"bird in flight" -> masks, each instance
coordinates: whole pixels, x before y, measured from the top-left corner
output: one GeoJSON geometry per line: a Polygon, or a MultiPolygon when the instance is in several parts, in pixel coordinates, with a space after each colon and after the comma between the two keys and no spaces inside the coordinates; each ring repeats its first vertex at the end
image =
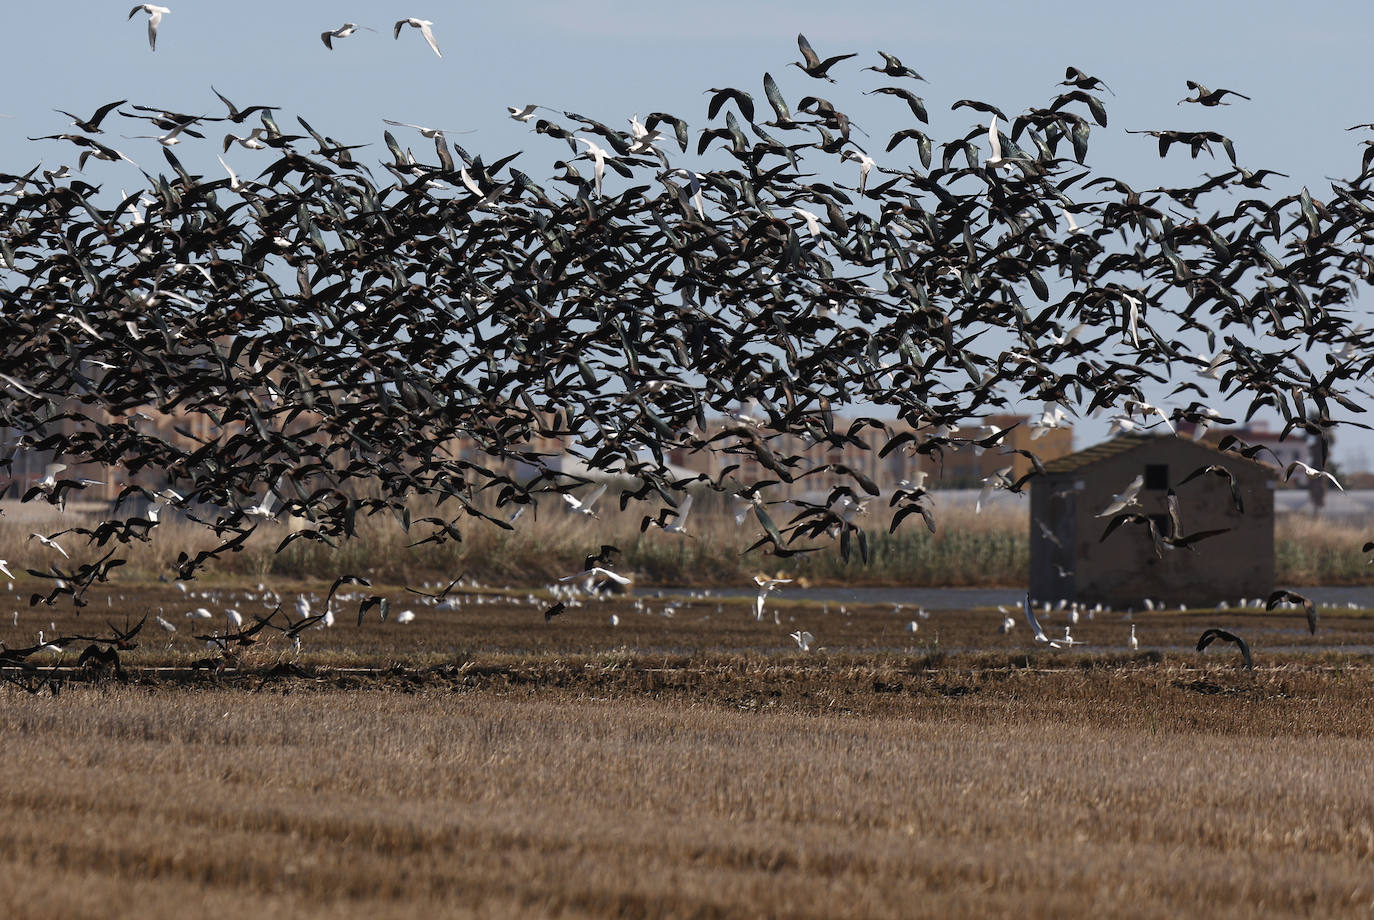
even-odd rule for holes
{"type": "Polygon", "coordinates": [[[148,36],[150,48],[155,51],[157,34],[163,15],[170,12],[170,8],[145,3],[133,7],[127,18],[132,19],[138,12],[144,12],[148,14],[148,36]]]}
{"type": "Polygon", "coordinates": [[[1200,637],[1196,647],[1197,651],[1201,652],[1216,639],[1235,643],[1241,652],[1246,668],[1253,669],[1251,652],[1247,642],[1239,636],[1219,628],[1208,628],[1200,637]]]}
{"type": "Polygon", "coordinates": [[[1219,105],[1229,105],[1230,103],[1223,101],[1225,96],[1232,95],[1249,101],[1251,97],[1229,89],[1221,89],[1211,90],[1205,86],[1189,79],[1186,83],[1188,89],[1196,93],[1196,97],[1189,97],[1179,101],[1178,104],[1191,103],[1200,104],[1206,107],[1211,107],[1219,105]]]}
{"type": "Polygon", "coordinates": [[[1317,623],[1317,614],[1315,604],[1312,600],[1300,594],[1282,588],[1271,593],[1266,602],[1265,609],[1271,611],[1280,603],[1285,601],[1302,605],[1310,633],[1315,635],[1317,623]]]}
{"type": "Polygon", "coordinates": [[[396,22],[394,26],[394,38],[398,38],[403,27],[408,25],[417,28],[436,55],[442,58],[442,54],[439,49],[431,29],[432,21],[410,17],[396,22]]]}
{"type": "Polygon", "coordinates": [[[1330,480],[1339,490],[1344,491],[1343,487],[1330,472],[1314,468],[1299,460],[1295,460],[1285,467],[1285,482],[1290,480],[1295,471],[1300,471],[1310,480],[1324,477],[1330,480]]]}
{"type": "Polygon", "coordinates": [[[816,54],[803,34],[798,34],[797,41],[804,62],[791,62],[792,66],[797,66],[810,76],[830,82],[836,82],[826,74],[834,64],[857,55],[853,53],[837,55],[823,60],[816,54]]]}
{"type": "MultiPolygon", "coordinates": [[[[344,38],[354,34],[360,27],[356,24],[351,22],[347,22],[338,28],[333,30],[322,32],[321,37],[323,43],[328,49],[333,50],[332,40],[336,38],[344,38]]],[[[376,30],[367,29],[371,32],[376,30]]]]}

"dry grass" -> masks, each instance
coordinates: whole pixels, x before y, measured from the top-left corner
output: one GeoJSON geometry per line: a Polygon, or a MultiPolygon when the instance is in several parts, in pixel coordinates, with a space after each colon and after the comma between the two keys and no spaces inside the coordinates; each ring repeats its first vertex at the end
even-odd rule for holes
{"type": "Polygon", "coordinates": [[[658,602],[639,613],[625,598],[573,608],[549,624],[523,596],[471,595],[454,611],[422,606],[413,625],[376,622],[311,632],[296,662],[312,676],[273,678],[266,671],[286,651],[278,639],[254,650],[251,673],[158,675],[142,667],[185,663],[205,651],[186,637],[182,610],[198,602],[163,584],[133,594],[97,593],[85,611],[23,611],[19,627],[0,623],[0,639],[18,646],[39,626],[70,634],[159,607],[183,627],[172,641],[153,631],[126,659],[133,683],[60,684],[60,695],[0,683],[0,894],[9,918],[177,917],[214,911],[253,917],[737,917],[1366,916],[1374,906],[1374,805],[1370,804],[1374,617],[1328,611],[1315,638],[1294,613],[1138,613],[1139,653],[1124,649],[1128,625],[1115,615],[1074,626],[1089,651],[1065,656],[1034,647],[1023,626],[1000,636],[997,611],[935,612],[909,634],[910,610],[774,602],[783,623],[756,622],[742,603],[697,598],[665,618],[658,602]],[[1205,626],[1227,626],[1251,639],[1259,668],[1244,672],[1233,649],[1185,650],[1205,626]],[[798,627],[812,630],[825,650],[802,655],[785,635],[798,627]],[[405,663],[360,674],[324,666],[405,663]]]}
{"type": "Polygon", "coordinates": [[[587,693],[545,688],[479,692],[266,692],[72,688],[55,699],[0,691],[0,888],[10,917],[175,917],[217,911],[256,917],[603,916],[700,917],[1123,916],[1358,916],[1373,910],[1374,805],[1370,805],[1371,672],[1250,677],[1217,671],[1208,693],[1164,668],[1050,673],[928,674],[901,691],[861,694],[871,705],[840,706],[835,694],[770,696],[753,712],[686,693],[587,693]]]}

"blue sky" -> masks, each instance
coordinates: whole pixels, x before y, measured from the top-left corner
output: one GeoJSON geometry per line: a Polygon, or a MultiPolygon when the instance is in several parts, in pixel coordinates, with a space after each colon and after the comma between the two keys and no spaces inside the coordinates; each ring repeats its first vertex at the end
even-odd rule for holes
{"type": "MultiPolygon", "coordinates": [[[[132,2],[77,1],[22,5],[10,11],[0,43],[10,93],[0,103],[1,172],[22,172],[40,160],[75,163],[68,146],[24,138],[69,130],[57,107],[84,116],[119,97],[187,112],[221,113],[211,84],[238,104],[280,104],[282,123],[300,113],[318,129],[347,143],[373,143],[380,158],[383,117],[472,133],[452,139],[489,159],[524,149],[519,167],[539,177],[567,150],[506,118],[505,106],[539,103],[623,125],[630,114],[669,111],[702,128],[709,87],[738,86],[761,98],[760,76],[770,70],[791,100],[808,93],[827,97],[871,134],[866,147],[877,155],[891,131],[914,124],[896,99],[860,94],[887,79],[861,70],[886,49],[928,78],[916,90],[925,97],[937,141],[963,135],[982,117],[948,105],[961,97],[986,100],[1011,113],[1052,99],[1067,64],[1101,77],[1111,88],[1108,130],[1095,132],[1089,163],[1138,187],[1220,171],[1222,164],[1176,156],[1161,164],[1152,138],[1125,134],[1122,129],[1215,129],[1234,138],[1243,164],[1292,174],[1274,183],[1275,195],[1307,185],[1317,197],[1328,195],[1326,178],[1354,175],[1367,133],[1343,130],[1374,119],[1374,68],[1368,67],[1368,40],[1374,33],[1374,5],[1363,3],[1109,3],[1063,2],[867,3],[858,12],[831,2],[580,2],[441,3],[428,0],[359,3],[168,0],[156,53],[147,48],[145,15],[125,19],[132,2]],[[838,86],[811,80],[794,67],[797,32],[804,32],[821,55],[860,52],[833,70],[838,86]],[[1188,79],[1244,92],[1254,100],[1212,109],[1179,105],[1188,79]],[[393,41],[391,24],[407,16],[430,19],[444,58],[436,57],[412,28],[393,41]],[[373,27],[325,48],[318,35],[347,21],[373,27]]],[[[111,119],[105,140],[152,170],[164,169],[156,142],[118,136],[153,133],[111,119]]],[[[1352,431],[1341,439],[1336,456],[1352,466],[1374,466],[1374,437],[1352,431]]],[[[107,187],[136,186],[141,178],[133,167],[99,164],[98,177],[107,187]]],[[[256,152],[234,149],[225,157],[243,174],[253,174],[256,152]]],[[[196,167],[218,170],[207,145],[196,167]]],[[[408,142],[419,152],[429,144],[414,136],[408,142]]],[[[1087,439],[1106,425],[1087,425],[1087,439]]]]}

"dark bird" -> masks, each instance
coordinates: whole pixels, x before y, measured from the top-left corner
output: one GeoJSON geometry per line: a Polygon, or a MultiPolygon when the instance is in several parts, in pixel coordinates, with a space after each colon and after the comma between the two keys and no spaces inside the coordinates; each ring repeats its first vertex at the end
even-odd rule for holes
{"type": "Polygon", "coordinates": [[[88,133],[103,133],[99,126],[108,113],[120,105],[124,104],[129,100],[125,99],[109,103],[99,107],[89,119],[82,119],[70,112],[63,110],[55,110],[73,119],[72,124],[81,130],[88,133]]]}
{"type": "Polygon", "coordinates": [[[1209,628],[1203,632],[1197,643],[1196,650],[1200,652],[1204,651],[1213,641],[1218,639],[1236,644],[1240,651],[1247,669],[1253,669],[1251,653],[1248,643],[1240,637],[1223,629],[1215,628],[1209,628]]]}
{"type": "Polygon", "coordinates": [[[1224,479],[1228,483],[1231,494],[1233,506],[1237,512],[1243,513],[1244,509],[1239,483],[1228,468],[1219,464],[1211,464],[1195,469],[1177,483],[1179,487],[1201,476],[1210,475],[1224,479]]]}
{"type": "Polygon", "coordinates": [[[1224,89],[1211,90],[1195,81],[1189,80],[1185,82],[1189,89],[1198,95],[1180,100],[1178,104],[1195,103],[1208,107],[1220,105],[1229,105],[1230,103],[1222,101],[1226,95],[1233,95],[1249,101],[1250,97],[1235,91],[1224,89]]]}
{"type": "Polygon", "coordinates": [[[821,60],[814,51],[804,35],[798,34],[797,39],[798,46],[803,58],[803,62],[790,62],[792,66],[797,66],[810,76],[814,78],[823,79],[833,83],[834,79],[827,75],[828,70],[835,64],[843,60],[854,57],[855,53],[842,54],[821,60]]]}
{"type": "Polygon", "coordinates": [[[1318,617],[1315,604],[1312,600],[1300,594],[1280,588],[1271,593],[1266,602],[1266,610],[1272,611],[1279,603],[1288,602],[1302,605],[1310,633],[1315,635],[1318,617]]]}
{"type": "Polygon", "coordinates": [[[566,604],[560,601],[547,608],[544,612],[544,618],[547,623],[555,617],[560,615],[566,610],[566,604]]]}
{"type": "Polygon", "coordinates": [[[881,67],[871,66],[862,69],[877,72],[893,77],[909,77],[917,80],[924,81],[923,77],[913,70],[905,65],[895,56],[881,50],[877,52],[882,58],[885,64],[881,67]]]}

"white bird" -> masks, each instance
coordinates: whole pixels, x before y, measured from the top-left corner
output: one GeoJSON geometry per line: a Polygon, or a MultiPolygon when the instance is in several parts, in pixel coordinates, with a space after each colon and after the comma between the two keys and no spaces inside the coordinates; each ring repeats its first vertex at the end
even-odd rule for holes
{"type": "Polygon", "coordinates": [[[225,612],[226,619],[230,622],[235,629],[241,628],[243,623],[243,618],[239,611],[229,607],[225,612]]]}
{"type": "Polygon", "coordinates": [[[30,534],[30,539],[38,539],[40,543],[59,552],[65,557],[70,558],[66,550],[59,545],[54,539],[35,532],[30,534]]]}
{"type": "Polygon", "coordinates": [[[620,621],[618,615],[612,614],[609,618],[609,622],[612,627],[618,626],[620,621]]]}
{"type": "Polygon", "coordinates": [[[270,488],[257,505],[244,509],[244,514],[253,517],[257,517],[265,520],[274,517],[273,507],[275,503],[275,495],[270,488]]]}
{"type": "MultiPolygon", "coordinates": [[[[321,33],[321,38],[326,47],[332,50],[332,40],[336,38],[342,38],[347,37],[353,34],[360,28],[357,24],[350,22],[346,22],[340,28],[321,33]]],[[[375,31],[375,30],[368,28],[368,31],[375,31]]]]}
{"type": "Polygon", "coordinates": [[[515,120],[523,122],[528,122],[540,107],[536,104],[530,104],[518,109],[510,106],[506,106],[510,117],[515,120]]]}
{"type": "Polygon", "coordinates": [[[871,157],[860,151],[849,149],[842,156],[841,160],[854,160],[860,164],[860,179],[857,190],[860,195],[865,194],[866,182],[871,169],[876,165],[876,161],[871,157]]]}
{"type": "MultiPolygon", "coordinates": [[[[754,580],[759,589],[755,604],[755,611],[756,619],[761,621],[765,605],[766,595],[782,584],[791,583],[792,579],[771,578],[761,574],[756,574],[754,580]]],[[[780,622],[778,614],[775,610],[775,623],[780,622]]]]}
{"type": "Polygon", "coordinates": [[[581,500],[564,492],[562,496],[575,512],[594,517],[596,516],[593,506],[606,491],[607,485],[604,482],[581,500]]]}
{"type": "Polygon", "coordinates": [[[185,614],[187,618],[204,619],[208,620],[213,618],[213,614],[206,607],[200,607],[190,611],[185,614]]]}
{"type": "Polygon", "coordinates": [[[1034,614],[1029,593],[1027,593],[1023,603],[1023,613],[1026,620],[1033,633],[1034,641],[1045,643],[1050,642],[1034,614]]]}
{"type": "Polygon", "coordinates": [[[990,167],[1002,166],[1005,170],[1013,168],[1002,155],[999,130],[997,126],[998,122],[997,116],[994,115],[989,125],[988,134],[990,154],[985,164],[990,167]]]}
{"type": "Polygon", "coordinates": [[[412,17],[395,22],[393,38],[398,38],[403,26],[409,25],[418,28],[424,38],[436,55],[442,58],[442,54],[439,49],[431,30],[432,21],[412,17]]]}
{"type": "Polygon", "coordinates": [[[591,140],[579,136],[574,138],[575,141],[586,144],[588,148],[585,155],[591,157],[594,162],[594,169],[595,191],[599,198],[602,194],[602,187],[605,169],[605,161],[609,153],[591,140]]]}
{"type": "Polygon", "coordinates": [[[408,610],[401,611],[395,618],[395,622],[399,624],[404,624],[413,622],[416,616],[413,610],[406,609],[408,610]]]}
{"type": "Polygon", "coordinates": [[[685,522],[692,506],[693,496],[689,493],[680,501],[676,510],[676,514],[672,521],[661,525],[661,529],[667,533],[674,533],[686,535],[685,522]]]}
{"type": "Polygon", "coordinates": [[[798,631],[790,634],[790,637],[796,641],[801,651],[805,652],[809,652],[816,638],[809,631],[798,631]]]}
{"type": "Polygon", "coordinates": [[[1143,474],[1135,477],[1121,493],[1114,495],[1111,503],[1095,517],[1107,517],[1115,514],[1128,507],[1139,505],[1137,498],[1138,494],[1143,487],[1143,474]]]}
{"type": "Polygon", "coordinates": [[[591,592],[598,578],[606,578],[622,586],[626,586],[632,583],[632,579],[600,566],[595,566],[590,569],[558,578],[560,582],[583,581],[583,590],[591,592]]]}
{"type": "Polygon", "coordinates": [[[806,225],[809,235],[814,238],[819,238],[821,235],[821,229],[818,215],[797,205],[792,207],[793,212],[803,219],[806,225]]]}
{"type": "Polygon", "coordinates": [[[1129,648],[1133,650],[1138,649],[1138,641],[1135,630],[1135,626],[1134,622],[1131,626],[1130,636],[1128,642],[1129,648]]]}
{"type": "Polygon", "coordinates": [[[1310,480],[1324,477],[1330,480],[1339,490],[1344,491],[1343,487],[1330,472],[1316,469],[1299,460],[1295,460],[1285,468],[1285,482],[1289,481],[1295,471],[1300,471],[1310,480]]]}
{"type": "Polygon", "coordinates": [[[1011,476],[1014,467],[1008,466],[995,471],[991,476],[985,477],[982,481],[983,485],[975,504],[975,513],[980,513],[983,504],[987,502],[993,492],[998,489],[1008,489],[1013,483],[1011,476]]]}
{"type": "Polygon", "coordinates": [[[914,633],[918,632],[919,628],[919,621],[913,620],[908,623],[907,628],[908,633],[914,633]]]}
{"type": "Polygon", "coordinates": [[[132,19],[138,12],[144,12],[148,14],[148,36],[150,48],[155,51],[157,34],[163,15],[171,12],[169,8],[145,3],[133,7],[127,18],[132,19]]]}
{"type": "Polygon", "coordinates": [[[1006,615],[999,629],[999,633],[1004,635],[1009,633],[1015,628],[1015,621],[1013,617],[1009,615],[1006,615]]]}
{"type": "Polygon", "coordinates": [[[155,621],[160,628],[169,633],[175,633],[177,630],[176,626],[159,615],[155,617],[155,621]]]}

